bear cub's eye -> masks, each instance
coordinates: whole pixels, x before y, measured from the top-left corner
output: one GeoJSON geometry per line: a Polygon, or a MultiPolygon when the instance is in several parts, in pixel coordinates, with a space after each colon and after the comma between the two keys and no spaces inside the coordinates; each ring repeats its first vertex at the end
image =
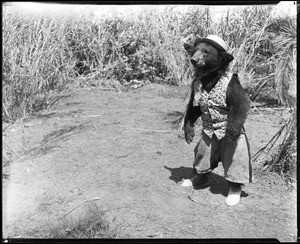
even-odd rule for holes
{"type": "Polygon", "coordinates": [[[208,50],[204,49],[203,52],[204,54],[208,54],[210,52],[208,50]]]}

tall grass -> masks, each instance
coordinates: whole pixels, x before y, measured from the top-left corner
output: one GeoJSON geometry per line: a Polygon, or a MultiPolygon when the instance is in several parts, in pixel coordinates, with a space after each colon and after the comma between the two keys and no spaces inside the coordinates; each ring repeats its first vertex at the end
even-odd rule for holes
{"type": "Polygon", "coordinates": [[[48,102],[47,100],[49,91],[56,90],[60,91],[64,88],[66,83],[72,76],[72,70],[67,60],[68,57],[64,35],[65,31],[65,26],[60,23],[59,19],[53,19],[48,16],[43,17],[39,16],[24,15],[20,13],[17,13],[4,9],[3,14],[3,74],[2,78],[3,90],[3,116],[4,120],[12,120],[22,117],[27,113],[45,108],[48,102]]]}
{"type": "MultiPolygon", "coordinates": [[[[181,64],[182,56],[177,51],[180,47],[180,42],[174,43],[180,40],[176,35],[170,35],[168,28],[171,22],[171,16],[163,17],[156,13],[157,21],[153,23],[153,15],[150,20],[151,13],[141,14],[137,20],[130,20],[117,17],[112,19],[104,19],[94,23],[85,16],[54,16],[50,14],[36,15],[31,15],[16,11],[11,6],[3,9],[3,99],[2,104],[4,121],[13,121],[18,118],[22,118],[27,114],[47,107],[51,103],[50,96],[51,92],[64,90],[67,85],[75,82],[77,76],[83,76],[94,80],[107,79],[116,80],[121,83],[129,82],[134,79],[157,81],[172,83],[180,83],[181,64]],[[161,24],[161,29],[156,27],[161,24]],[[174,45],[170,45],[172,41],[174,45]]],[[[177,23],[172,23],[175,27],[177,23]]]]}
{"type": "MultiPolygon", "coordinates": [[[[282,69],[287,70],[289,60],[282,61],[278,67],[279,52],[283,50],[279,43],[287,39],[294,48],[295,38],[286,39],[286,34],[281,34],[296,27],[291,24],[278,29],[270,15],[271,6],[256,6],[246,7],[236,11],[228,11],[218,23],[209,9],[200,6],[191,8],[185,14],[180,14],[172,7],[168,7],[162,12],[151,10],[146,10],[131,18],[125,18],[118,16],[92,21],[88,14],[76,14],[56,15],[49,13],[31,15],[18,11],[12,7],[3,7],[3,97],[2,104],[4,121],[13,121],[38,110],[47,108],[51,103],[53,94],[64,90],[70,86],[93,85],[106,85],[119,87],[134,80],[166,83],[177,85],[185,85],[190,83],[190,71],[186,53],[183,48],[182,41],[189,36],[205,36],[209,34],[215,34],[221,36],[229,45],[231,53],[236,57],[230,66],[234,71],[238,72],[242,82],[252,99],[258,99],[266,96],[268,88],[278,87],[275,99],[284,104],[289,100],[281,94],[287,91],[281,87],[292,79],[287,74],[283,76],[282,69]],[[275,38],[278,45],[273,40],[272,34],[275,38]]],[[[293,53],[291,48],[286,53],[293,53]]]]}

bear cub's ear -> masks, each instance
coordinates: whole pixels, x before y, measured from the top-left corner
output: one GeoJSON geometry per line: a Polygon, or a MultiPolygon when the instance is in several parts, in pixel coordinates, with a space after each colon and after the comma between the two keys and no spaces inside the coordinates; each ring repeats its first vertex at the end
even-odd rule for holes
{"type": "Polygon", "coordinates": [[[194,46],[187,43],[184,43],[183,45],[188,54],[192,56],[194,52],[194,46]]]}
{"type": "Polygon", "coordinates": [[[226,52],[221,52],[220,55],[221,55],[222,63],[225,65],[229,65],[229,64],[234,58],[232,55],[226,52]]]}

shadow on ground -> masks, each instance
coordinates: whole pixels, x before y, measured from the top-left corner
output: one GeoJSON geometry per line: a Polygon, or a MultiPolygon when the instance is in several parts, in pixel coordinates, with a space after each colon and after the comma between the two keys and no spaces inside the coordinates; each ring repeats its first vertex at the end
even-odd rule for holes
{"type": "Polygon", "coordinates": [[[176,128],[175,129],[179,127],[182,120],[184,116],[184,113],[180,111],[171,111],[173,112],[169,112],[165,115],[164,119],[169,123],[171,123],[172,128],[176,128]]]}
{"type": "Polygon", "coordinates": [[[75,109],[77,110],[67,111],[54,111],[49,112],[45,111],[40,111],[34,114],[30,117],[29,118],[24,120],[26,122],[27,122],[34,118],[37,119],[48,119],[54,117],[58,117],[62,118],[67,117],[75,117],[79,115],[82,115],[84,111],[83,109],[75,109]]]}
{"type": "Polygon", "coordinates": [[[80,133],[85,130],[90,126],[90,122],[86,122],[78,125],[67,125],[62,128],[59,129],[51,132],[49,134],[45,135],[39,146],[38,146],[26,151],[25,154],[31,155],[40,156],[44,155],[56,148],[62,148],[58,145],[58,142],[69,140],[67,139],[74,134],[76,134],[80,133]]]}
{"type": "MultiPolygon", "coordinates": [[[[223,177],[219,175],[212,172],[209,176],[209,186],[205,187],[199,186],[194,186],[192,187],[196,190],[204,189],[209,187],[209,191],[214,194],[220,194],[224,196],[225,198],[228,194],[229,186],[229,182],[223,177]]],[[[170,168],[170,167],[165,166],[163,167],[171,172],[171,177],[170,175],[169,179],[172,180],[177,184],[183,179],[187,179],[191,176],[193,172],[193,168],[189,167],[170,168]]],[[[242,191],[241,197],[247,197],[248,195],[246,192],[242,191]]]]}
{"type": "Polygon", "coordinates": [[[189,167],[186,167],[182,166],[178,168],[172,168],[165,166],[163,167],[171,172],[171,177],[170,175],[169,179],[174,181],[175,183],[179,183],[183,178],[187,179],[188,178],[192,175],[193,171],[193,169],[189,167]]]}

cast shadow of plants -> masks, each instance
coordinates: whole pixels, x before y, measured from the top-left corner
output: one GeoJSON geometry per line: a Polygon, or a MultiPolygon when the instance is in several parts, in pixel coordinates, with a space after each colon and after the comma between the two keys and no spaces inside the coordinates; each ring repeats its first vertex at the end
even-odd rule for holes
{"type": "MultiPolygon", "coordinates": [[[[205,188],[209,187],[209,191],[214,194],[220,194],[224,196],[225,197],[227,197],[229,188],[229,182],[223,177],[219,175],[212,172],[209,177],[209,186],[205,187],[204,188],[205,188]]],[[[177,185],[182,179],[187,179],[191,176],[193,172],[193,168],[189,167],[184,167],[182,166],[178,168],[172,168],[165,166],[163,167],[171,172],[171,177],[170,175],[169,179],[174,181],[177,185]]],[[[203,189],[203,187],[199,186],[193,186],[194,190],[199,190],[203,189]]],[[[246,192],[242,191],[241,197],[247,197],[248,195],[246,192]]]]}
{"type": "Polygon", "coordinates": [[[181,123],[182,119],[183,121],[184,113],[180,111],[172,111],[174,112],[169,112],[166,114],[164,119],[168,122],[166,123],[170,123],[173,129],[177,129],[180,128],[181,123]]]}
{"type": "Polygon", "coordinates": [[[78,125],[70,125],[64,126],[64,127],[57,130],[53,131],[45,136],[44,137],[39,146],[38,146],[27,151],[26,154],[38,156],[41,156],[46,154],[56,148],[62,148],[58,145],[60,141],[65,141],[69,139],[72,135],[80,133],[85,130],[90,126],[90,122],[88,122],[78,125]]]}
{"type": "MultiPolygon", "coordinates": [[[[81,113],[85,111],[82,109],[75,109],[77,110],[65,111],[49,111],[51,112],[45,111],[41,111],[37,113],[36,113],[31,117],[33,118],[42,119],[48,119],[54,117],[58,117],[62,118],[67,117],[75,117],[79,114],[83,114],[81,113]]],[[[24,121],[28,122],[31,118],[28,119],[24,121]]],[[[80,104],[79,102],[78,104],[80,104]]]]}

